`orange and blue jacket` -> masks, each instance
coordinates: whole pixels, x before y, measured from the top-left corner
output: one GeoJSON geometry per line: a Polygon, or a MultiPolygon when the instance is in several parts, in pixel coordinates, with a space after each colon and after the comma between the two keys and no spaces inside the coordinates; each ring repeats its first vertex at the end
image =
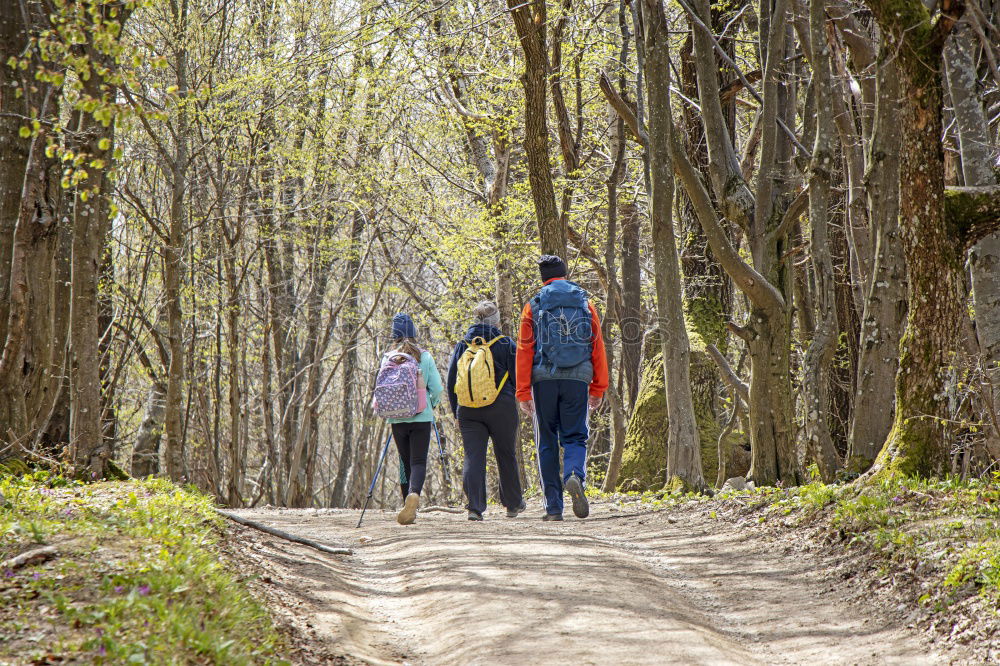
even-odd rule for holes
{"type": "MultiPolygon", "coordinates": [[[[516,356],[516,397],[518,401],[532,400],[532,375],[535,351],[535,337],[531,306],[530,302],[523,307],[516,356]]],[[[602,397],[609,383],[606,352],[598,313],[588,298],[588,305],[591,315],[592,332],[591,345],[591,361],[593,372],[589,385],[589,395],[597,397],[602,397]]],[[[545,281],[545,285],[564,278],[558,277],[545,281]]]]}

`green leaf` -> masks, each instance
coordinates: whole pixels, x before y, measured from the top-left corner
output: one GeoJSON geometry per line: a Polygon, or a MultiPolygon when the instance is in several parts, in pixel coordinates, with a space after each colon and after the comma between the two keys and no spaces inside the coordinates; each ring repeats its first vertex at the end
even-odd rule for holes
{"type": "Polygon", "coordinates": [[[31,136],[32,132],[30,128],[26,126],[22,126],[19,130],[19,135],[23,138],[28,138],[31,136]]]}

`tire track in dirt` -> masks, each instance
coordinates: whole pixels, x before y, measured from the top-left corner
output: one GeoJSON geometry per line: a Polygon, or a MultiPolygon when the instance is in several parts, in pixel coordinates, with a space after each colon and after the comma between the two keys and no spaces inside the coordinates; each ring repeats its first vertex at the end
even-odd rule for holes
{"type": "Polygon", "coordinates": [[[355,549],[354,555],[339,558],[267,538],[266,565],[291,600],[285,612],[307,612],[315,635],[348,662],[432,664],[620,664],[933,664],[946,662],[928,649],[925,639],[896,622],[877,621],[829,593],[820,564],[800,555],[792,557],[692,515],[676,520],[666,512],[640,514],[616,512],[611,505],[595,505],[590,520],[543,523],[536,508],[511,521],[492,511],[483,523],[469,523],[462,514],[423,513],[414,526],[400,527],[389,512],[370,512],[362,529],[356,531],[357,511],[273,510],[243,511],[241,515],[310,538],[355,549]]]}

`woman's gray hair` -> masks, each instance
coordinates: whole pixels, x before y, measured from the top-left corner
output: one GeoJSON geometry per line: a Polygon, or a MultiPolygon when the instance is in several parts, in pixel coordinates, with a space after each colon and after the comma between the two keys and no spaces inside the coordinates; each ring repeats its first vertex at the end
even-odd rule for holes
{"type": "Polygon", "coordinates": [[[477,323],[482,323],[496,327],[500,326],[500,314],[497,305],[490,301],[482,301],[473,309],[474,318],[477,323]]]}

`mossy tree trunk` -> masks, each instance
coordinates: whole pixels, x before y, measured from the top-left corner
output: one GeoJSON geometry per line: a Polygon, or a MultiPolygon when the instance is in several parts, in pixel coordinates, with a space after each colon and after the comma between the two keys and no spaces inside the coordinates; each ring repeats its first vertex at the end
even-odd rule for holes
{"type": "MultiPolygon", "coordinates": [[[[725,324],[732,310],[732,284],[713,254],[690,199],[681,188],[679,212],[682,248],[681,255],[685,295],[685,310],[689,324],[704,340],[725,352],[728,336],[725,324]]],[[[682,104],[679,122],[684,149],[691,163],[706,180],[710,177],[708,152],[703,138],[705,130],[701,114],[698,109],[688,104],[682,104]]],[[[698,98],[697,72],[694,60],[694,35],[690,31],[680,52],[680,86],[683,94],[692,99],[698,98]]],[[[745,2],[740,0],[714,4],[711,15],[713,32],[721,34],[745,2]]],[[[735,131],[735,93],[723,106],[726,124],[730,132],[735,131]]],[[[736,75],[725,62],[717,58],[719,85],[735,80],[736,75]]],[[[735,55],[734,43],[728,40],[723,46],[731,58],[735,55]]]]}
{"type": "MultiPolygon", "coordinates": [[[[655,490],[663,487],[667,463],[665,435],[668,429],[666,390],[660,340],[654,335],[646,344],[647,354],[635,407],[629,420],[618,485],[607,490],[618,488],[628,490],[655,490]]],[[[696,390],[699,385],[717,385],[719,378],[718,369],[710,357],[700,337],[691,333],[690,375],[693,383],[693,400],[699,440],[699,454],[704,477],[710,479],[716,477],[718,469],[718,445],[721,429],[713,411],[714,393],[696,390]]],[[[728,452],[725,461],[727,476],[745,475],[749,468],[749,453],[745,448],[747,433],[728,433],[724,436],[722,448],[728,452]]]]}
{"type": "Polygon", "coordinates": [[[871,471],[875,478],[896,475],[932,476],[944,471],[949,452],[945,426],[948,408],[945,387],[958,350],[964,306],[964,245],[949,231],[944,214],[944,158],[941,140],[943,88],[942,73],[942,52],[945,40],[959,10],[946,0],[941,17],[934,22],[921,0],[867,0],[888,41],[895,49],[903,95],[901,108],[902,148],[900,166],[900,191],[907,193],[900,201],[900,234],[909,271],[907,324],[901,341],[899,370],[896,380],[896,409],[893,427],[871,471]]]}
{"type": "Polygon", "coordinates": [[[790,290],[787,252],[787,230],[779,203],[786,178],[778,164],[788,160],[788,138],[778,132],[778,122],[789,117],[791,96],[781,82],[785,62],[788,2],[778,0],[770,10],[766,27],[762,21],[764,51],[763,90],[761,116],[760,169],[753,192],[745,181],[721,102],[715,56],[717,45],[710,30],[711,10],[708,0],[694,0],[694,45],[699,93],[709,155],[710,180],[721,211],[716,211],[703,182],[675,137],[670,149],[673,162],[716,258],[751,303],[750,315],[744,328],[732,327],[748,344],[751,356],[750,420],[753,457],[751,476],[760,486],[777,483],[797,484],[801,477],[794,448],[792,421],[793,405],[790,378],[791,321],[790,290]],[[742,226],[751,244],[752,266],[742,258],[720,223],[720,212],[742,226]]]}

